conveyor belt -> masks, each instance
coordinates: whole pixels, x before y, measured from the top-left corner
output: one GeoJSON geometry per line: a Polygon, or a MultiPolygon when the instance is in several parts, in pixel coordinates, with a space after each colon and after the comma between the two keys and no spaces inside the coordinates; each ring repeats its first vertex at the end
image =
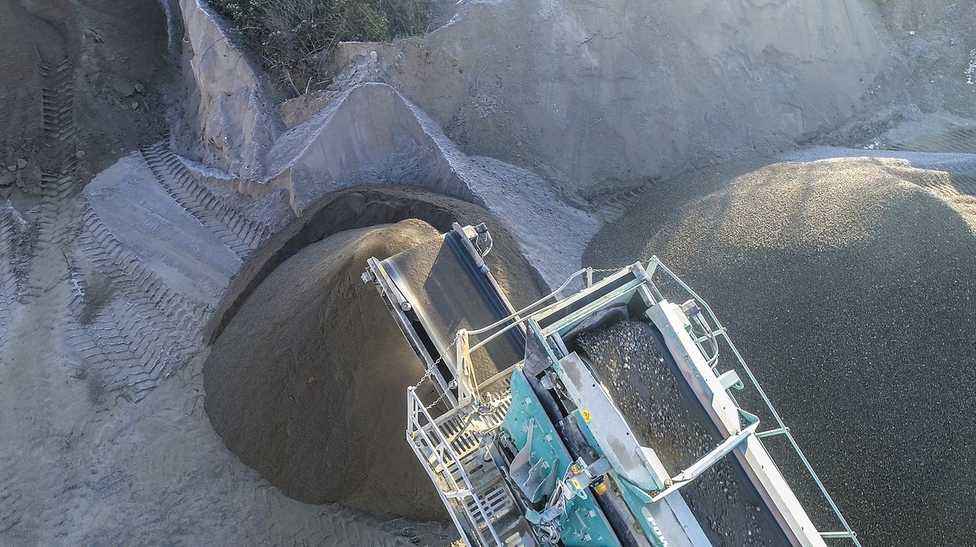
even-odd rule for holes
{"type": "MultiPolygon", "coordinates": [[[[576,350],[585,355],[629,423],[641,445],[652,447],[673,475],[704,455],[723,439],[718,430],[680,372],[657,327],[648,322],[625,321],[583,334],[577,341],[576,350]]],[[[729,455],[680,492],[713,545],[790,545],[789,540],[736,457],[729,455]]]]}
{"type": "MultiPolygon", "coordinates": [[[[511,313],[509,306],[494,287],[489,273],[481,271],[463,236],[457,231],[452,231],[439,238],[428,241],[383,261],[383,269],[409,303],[438,353],[449,363],[454,364],[455,354],[452,344],[456,333],[461,328],[474,330],[495,322],[511,313]]],[[[512,329],[508,334],[490,342],[484,350],[473,353],[472,358],[477,379],[484,380],[522,360],[524,351],[524,338],[520,329],[512,329]]],[[[478,337],[473,337],[470,344],[477,343],[478,337]]]]}

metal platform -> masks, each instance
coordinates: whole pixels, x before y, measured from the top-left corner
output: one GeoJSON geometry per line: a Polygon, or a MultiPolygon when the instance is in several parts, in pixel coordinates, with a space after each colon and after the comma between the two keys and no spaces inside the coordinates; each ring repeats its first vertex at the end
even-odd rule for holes
{"type": "Polygon", "coordinates": [[[408,392],[408,411],[407,440],[437,489],[463,539],[469,544],[476,540],[481,545],[534,545],[531,533],[513,497],[506,487],[501,472],[487,457],[485,439],[499,430],[511,405],[511,368],[496,375],[482,385],[490,411],[473,414],[470,408],[454,408],[434,418],[430,409],[413,387],[408,392]]]}

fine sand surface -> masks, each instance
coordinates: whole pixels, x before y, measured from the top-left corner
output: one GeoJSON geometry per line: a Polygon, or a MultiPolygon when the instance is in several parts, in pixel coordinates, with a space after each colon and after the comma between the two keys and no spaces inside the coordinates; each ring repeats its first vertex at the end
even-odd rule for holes
{"type": "Polygon", "coordinates": [[[425,370],[405,341],[373,287],[365,285],[359,277],[369,256],[387,257],[438,234],[426,223],[408,220],[393,226],[385,225],[343,232],[307,247],[276,269],[253,294],[216,343],[205,367],[208,415],[230,449],[291,496],[311,503],[336,502],[419,518],[442,517],[443,508],[403,439],[406,386],[416,382],[425,370]]]}
{"type": "MultiPolygon", "coordinates": [[[[371,512],[420,519],[441,519],[447,516],[428,479],[404,439],[406,386],[417,383],[424,373],[423,366],[408,345],[373,286],[364,284],[360,278],[369,257],[385,258],[438,236],[438,231],[420,220],[411,220],[341,232],[306,247],[280,265],[252,293],[218,339],[204,368],[208,415],[227,446],[245,462],[292,497],[310,503],[338,502],[371,512]]],[[[505,246],[490,255],[496,271],[509,272],[522,282],[531,277],[520,257],[510,256],[505,246]]],[[[508,276],[498,276],[503,285],[508,276]]]]}
{"type": "MultiPolygon", "coordinates": [[[[661,185],[639,197],[622,219],[604,228],[588,246],[587,261],[596,267],[659,256],[708,300],[729,331],[865,545],[921,544],[960,545],[973,543],[971,496],[976,487],[968,456],[974,450],[976,401],[972,396],[971,375],[976,359],[976,279],[976,239],[958,200],[944,200],[953,178],[944,173],[914,169],[897,160],[852,158],[755,166],[739,165],[661,185]]],[[[810,491],[800,483],[801,498],[810,491]]]]}

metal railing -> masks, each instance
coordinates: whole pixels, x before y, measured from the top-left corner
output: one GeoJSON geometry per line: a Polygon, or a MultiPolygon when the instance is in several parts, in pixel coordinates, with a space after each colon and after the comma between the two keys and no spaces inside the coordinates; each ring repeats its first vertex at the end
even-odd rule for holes
{"type": "MultiPolygon", "coordinates": [[[[800,448],[790,430],[786,425],[761,386],[750,368],[730,338],[726,329],[721,323],[705,300],[660,261],[657,256],[652,256],[646,267],[647,275],[652,293],[659,301],[666,298],[654,279],[655,273],[662,272],[694,300],[701,312],[698,323],[706,332],[702,334],[693,331],[689,333],[714,371],[717,366],[720,339],[726,344],[777,424],[776,428],[755,433],[759,439],[781,436],[785,438],[802,463],[806,471],[815,483],[820,493],[843,528],[842,531],[819,532],[823,539],[848,539],[857,547],[861,546],[856,534],[852,529],[819,477],[800,448]]],[[[730,392],[733,402],[739,405],[730,392]]]]}
{"type": "Polygon", "coordinates": [[[407,397],[407,421],[406,438],[436,488],[450,514],[451,518],[466,544],[471,544],[467,535],[469,531],[477,536],[480,545],[488,545],[492,539],[495,545],[504,545],[492,524],[491,513],[486,509],[487,505],[478,495],[462,462],[443,433],[438,425],[438,421],[443,421],[449,414],[459,412],[456,408],[435,420],[416,392],[416,387],[409,387],[407,397]],[[491,535],[486,538],[476,516],[480,516],[485,530],[491,535]],[[464,524],[458,511],[459,504],[467,520],[464,524]],[[458,478],[451,472],[452,468],[456,469],[458,478]],[[473,503],[465,503],[468,499],[473,503]]]}

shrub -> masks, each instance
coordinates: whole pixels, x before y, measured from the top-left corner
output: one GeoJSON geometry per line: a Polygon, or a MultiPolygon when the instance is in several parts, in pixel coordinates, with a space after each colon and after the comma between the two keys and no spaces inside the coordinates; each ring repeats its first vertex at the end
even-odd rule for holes
{"type": "Polygon", "coordinates": [[[320,59],[330,54],[339,42],[352,40],[387,41],[397,37],[422,33],[426,30],[430,12],[429,0],[210,0],[215,8],[232,22],[242,34],[249,47],[256,52],[265,68],[291,93],[300,94],[327,84],[320,72],[320,59]]]}

